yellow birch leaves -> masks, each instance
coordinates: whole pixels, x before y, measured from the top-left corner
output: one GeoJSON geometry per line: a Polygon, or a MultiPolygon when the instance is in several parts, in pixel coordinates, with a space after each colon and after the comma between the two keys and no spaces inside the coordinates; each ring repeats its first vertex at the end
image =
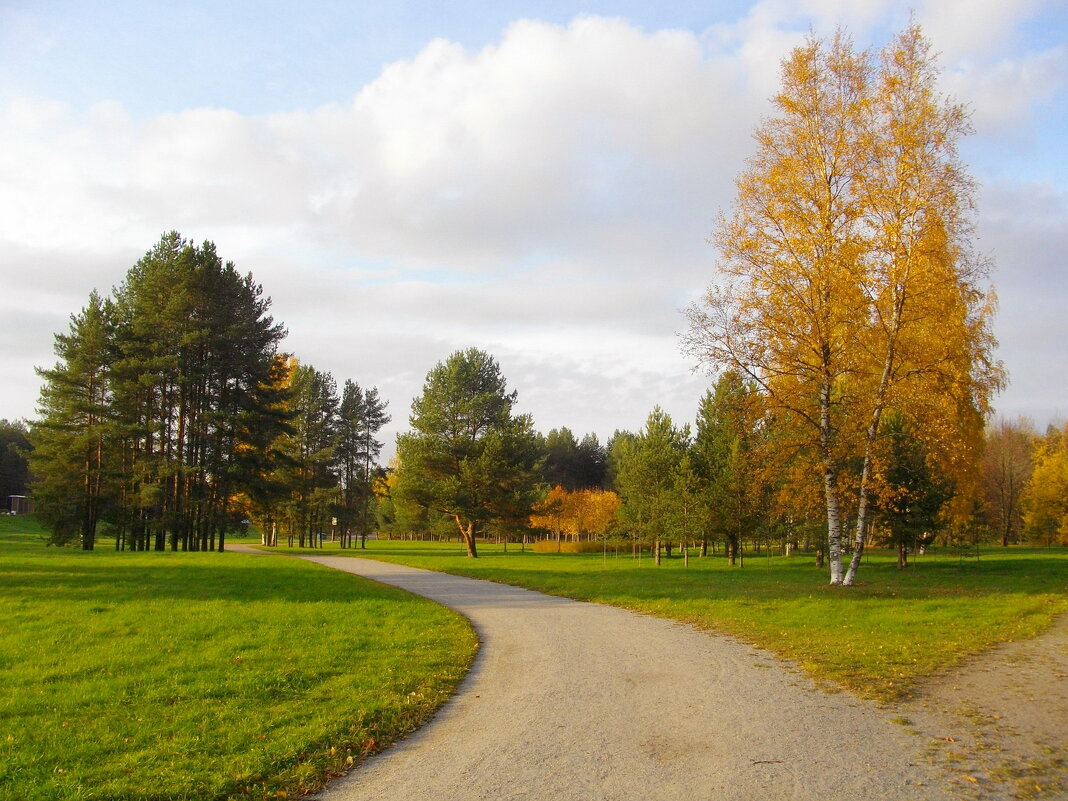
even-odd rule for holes
{"type": "Polygon", "coordinates": [[[966,111],[937,93],[935,62],[919,27],[912,24],[877,55],[857,51],[842,32],[827,42],[813,37],[784,60],[775,116],[763,122],[755,134],[757,150],[739,177],[733,211],[722,218],[712,237],[722,256],[718,277],[702,305],[691,307],[686,348],[714,370],[734,369],[760,386],[782,422],[801,431],[822,463],[832,561],[843,529],[838,510],[855,506],[841,494],[850,460],[863,459],[865,466],[858,492],[869,493],[868,475],[882,413],[890,408],[909,418],[943,471],[954,475],[959,490],[974,488],[983,416],[1004,377],[991,355],[995,342],[989,328],[995,300],[981,285],[985,265],[971,252],[974,186],[957,154],[957,141],[970,130],[966,111]]]}

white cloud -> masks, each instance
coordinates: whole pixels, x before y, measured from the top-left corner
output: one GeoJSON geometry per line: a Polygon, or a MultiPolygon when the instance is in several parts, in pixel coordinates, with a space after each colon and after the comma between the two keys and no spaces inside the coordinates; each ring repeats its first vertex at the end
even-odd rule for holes
{"type": "Polygon", "coordinates": [[[976,127],[988,135],[1027,137],[1033,132],[1033,119],[1040,108],[1068,83],[1068,49],[1059,47],[1014,58],[1001,58],[988,64],[949,71],[943,84],[958,99],[966,98],[973,112],[973,120],[976,127]]]}
{"type": "Polygon", "coordinates": [[[995,329],[1000,342],[999,353],[1009,370],[1010,384],[998,402],[999,410],[1008,416],[1024,414],[1034,417],[1040,426],[1068,411],[1064,390],[1068,382],[1068,362],[1063,354],[1067,332],[1062,302],[1068,295],[1068,274],[1063,265],[1068,248],[1068,191],[1044,183],[1000,182],[986,187],[983,193],[983,215],[981,219],[982,247],[996,259],[995,281],[1000,299],[1000,310],[995,329]]]}
{"type": "Polygon", "coordinates": [[[985,55],[1000,50],[1015,37],[1018,24],[1038,11],[1044,4],[1039,0],[926,0],[917,12],[917,18],[946,61],[951,63],[963,60],[982,61],[985,55]]]}
{"type": "MultiPolygon", "coordinates": [[[[690,374],[675,341],[683,305],[710,280],[715,253],[704,242],[718,210],[730,205],[734,177],[752,149],[750,134],[776,88],[779,62],[806,31],[805,15],[821,33],[845,21],[863,43],[867,31],[889,21],[897,28],[907,13],[902,4],[809,0],[800,9],[785,0],[767,0],[739,22],[698,34],[681,31],[644,32],[622,20],[584,17],[562,26],[519,20],[493,45],[474,51],[443,40],[432,41],[410,59],[393,63],[352,98],[312,110],[255,117],[224,109],[186,109],[142,120],[118,103],[103,102],[82,114],[46,99],[17,101],[0,110],[0,237],[5,273],[18,271],[22,292],[0,298],[6,345],[37,364],[49,364],[51,343],[39,323],[12,330],[11,309],[35,308],[60,330],[94,286],[106,292],[165,229],[216,242],[221,255],[252,271],[275,301],[273,313],[291,329],[287,347],[317,367],[379,387],[391,401],[395,431],[406,423],[408,405],[430,367],[458,348],[475,345],[493,351],[539,425],[598,431],[639,427],[655,402],[688,419],[706,379],[690,374]]],[[[1015,13],[966,36],[955,31],[939,42],[936,2],[917,11],[939,48],[952,54],[954,87],[979,93],[977,113],[990,109],[1025,126],[1028,106],[1065,83],[1058,53],[1007,49],[1015,13]]],[[[999,251],[1027,252],[1029,232],[1015,198],[992,229],[999,251]]],[[[1005,299],[1032,280],[1006,271],[999,276],[1005,299]]],[[[32,400],[22,396],[4,415],[32,414],[32,400]]],[[[1054,228],[1034,233],[1045,243],[1057,241],[1054,228]]]]}

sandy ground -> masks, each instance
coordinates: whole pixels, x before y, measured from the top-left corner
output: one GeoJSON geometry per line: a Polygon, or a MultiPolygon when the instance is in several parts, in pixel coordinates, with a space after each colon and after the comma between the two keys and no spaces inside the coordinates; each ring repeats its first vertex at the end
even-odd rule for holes
{"type": "Polygon", "coordinates": [[[901,723],[927,743],[928,755],[948,773],[959,797],[973,799],[1068,799],[1068,615],[1063,615],[1050,630],[1035,639],[1005,644],[981,655],[929,683],[913,701],[901,707],[901,723]]]}
{"type": "Polygon", "coordinates": [[[305,557],[312,561],[401,587],[454,608],[472,621],[483,643],[478,658],[455,697],[419,732],[370,760],[313,797],[322,801],[368,801],[372,799],[595,801],[659,801],[707,799],[722,801],[945,799],[949,783],[924,749],[928,739],[891,720],[892,714],[844,693],[827,694],[765,652],[679,624],[614,608],[558,598],[518,588],[368,560],[339,557],[305,557]]]}

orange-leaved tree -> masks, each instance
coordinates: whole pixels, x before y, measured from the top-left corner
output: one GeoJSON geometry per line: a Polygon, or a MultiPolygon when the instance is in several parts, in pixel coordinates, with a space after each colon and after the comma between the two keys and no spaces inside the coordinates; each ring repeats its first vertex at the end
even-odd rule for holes
{"type": "Polygon", "coordinates": [[[691,307],[687,349],[715,370],[733,369],[757,384],[784,425],[806,432],[807,446],[820,460],[831,584],[854,584],[867,533],[881,419],[889,408],[905,416],[952,470],[965,477],[978,456],[982,419],[1004,377],[991,355],[995,342],[990,331],[994,297],[981,286],[986,267],[971,251],[973,185],[957,154],[957,141],[970,130],[966,111],[937,93],[935,61],[918,26],[912,24],[877,55],[857,51],[842,32],[828,42],[813,37],[784,61],[776,114],[756,131],[757,152],[739,178],[733,214],[722,217],[713,238],[722,255],[720,280],[709,289],[704,304],[691,307]],[[852,559],[846,568],[846,509],[857,510],[852,559]]]}

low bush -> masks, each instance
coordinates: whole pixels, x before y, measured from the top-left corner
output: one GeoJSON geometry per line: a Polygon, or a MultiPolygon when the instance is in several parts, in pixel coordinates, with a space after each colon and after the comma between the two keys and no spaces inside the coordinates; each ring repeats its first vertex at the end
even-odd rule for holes
{"type": "Polygon", "coordinates": [[[533,552],[538,553],[564,553],[568,554],[591,553],[601,553],[604,548],[604,543],[597,541],[570,541],[538,540],[533,545],[533,552]]]}

